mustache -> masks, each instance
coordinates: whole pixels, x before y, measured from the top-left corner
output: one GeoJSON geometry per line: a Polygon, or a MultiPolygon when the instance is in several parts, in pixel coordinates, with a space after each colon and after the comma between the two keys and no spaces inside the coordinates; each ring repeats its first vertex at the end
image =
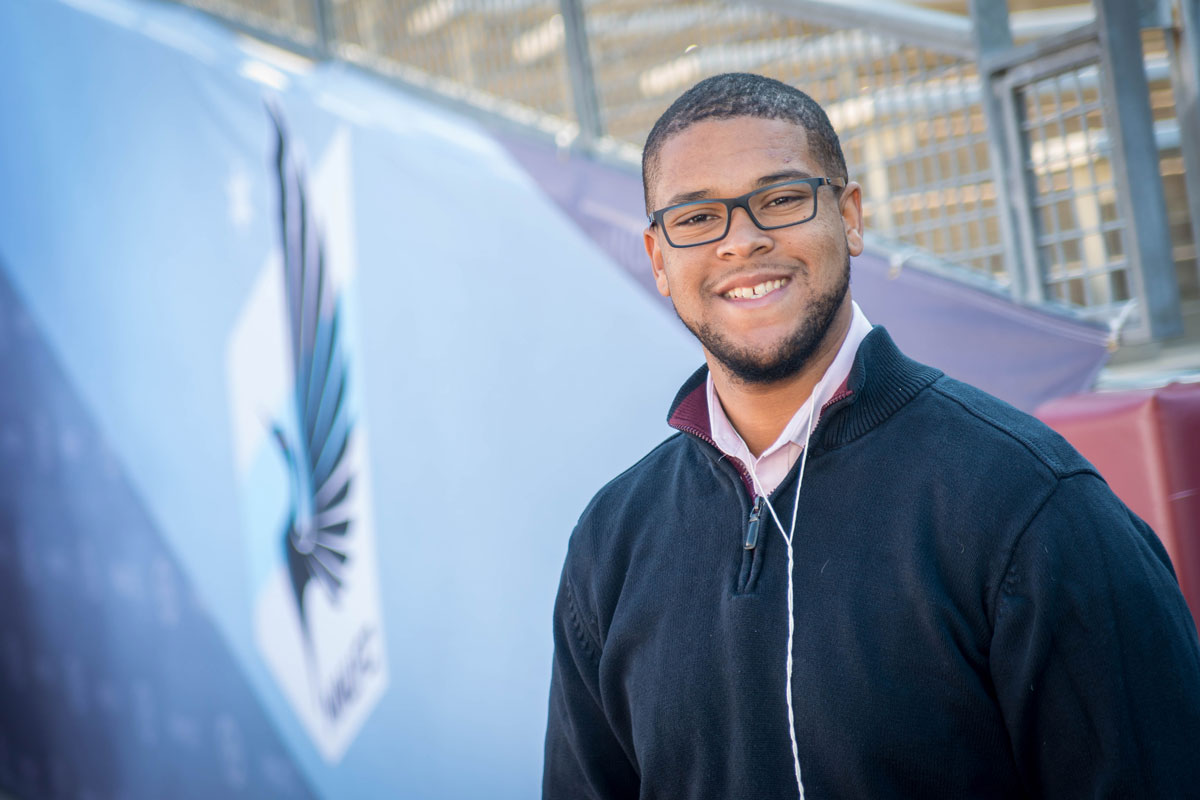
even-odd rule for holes
{"type": "Polygon", "coordinates": [[[738,268],[712,277],[703,282],[702,287],[705,291],[711,292],[720,286],[762,273],[776,273],[785,277],[792,278],[798,275],[805,278],[809,277],[810,269],[806,263],[794,264],[785,264],[765,262],[738,268]]]}

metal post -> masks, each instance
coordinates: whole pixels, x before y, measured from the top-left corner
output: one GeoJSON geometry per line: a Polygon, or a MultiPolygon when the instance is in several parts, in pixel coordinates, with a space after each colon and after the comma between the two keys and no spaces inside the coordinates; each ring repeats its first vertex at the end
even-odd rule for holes
{"type": "Polygon", "coordinates": [[[1029,272],[1036,274],[1036,265],[1026,265],[1027,256],[1018,210],[1018,199],[1027,193],[1023,162],[1016,154],[1021,151],[1012,147],[1010,130],[1021,136],[1020,125],[1010,127],[1006,122],[1006,103],[1001,91],[1006,86],[999,74],[988,68],[987,64],[1013,48],[1007,0],[970,0],[970,8],[981,90],[981,101],[988,127],[988,146],[1002,236],[1005,243],[1005,266],[1014,298],[1032,301],[1040,298],[1041,280],[1030,280],[1029,272]]]}
{"type": "Polygon", "coordinates": [[[1167,39],[1177,117],[1180,127],[1180,143],[1184,164],[1184,177],[1189,206],[1193,244],[1200,249],[1200,0],[1178,0],[1180,27],[1168,32],[1167,39]]]}
{"type": "Polygon", "coordinates": [[[575,111],[579,127],[579,143],[585,148],[589,148],[595,140],[604,135],[599,103],[596,92],[588,41],[585,11],[581,0],[559,0],[564,27],[566,51],[575,111]]]}
{"type": "Polygon", "coordinates": [[[1008,188],[1004,199],[1011,205],[1006,211],[1014,227],[1012,246],[1017,270],[1014,280],[1014,297],[1027,303],[1040,303],[1045,301],[1045,275],[1038,239],[1042,224],[1037,211],[1037,192],[1032,174],[1027,166],[1030,162],[1030,138],[1025,128],[1026,116],[1024,88],[1009,72],[995,82],[995,89],[1003,114],[1005,143],[1007,147],[1005,168],[1008,188]]]}
{"type": "Polygon", "coordinates": [[[1138,0],[1140,15],[1140,23],[1142,28],[1170,28],[1172,24],[1171,0],[1138,0]]]}
{"type": "Polygon", "coordinates": [[[312,0],[312,5],[314,28],[316,37],[315,50],[320,57],[327,58],[332,54],[335,44],[335,36],[333,10],[330,6],[330,0],[312,0]]]}
{"type": "Polygon", "coordinates": [[[1138,4],[1122,0],[1094,0],[1102,58],[1101,76],[1107,114],[1106,123],[1113,141],[1113,164],[1118,190],[1118,199],[1126,225],[1126,245],[1132,279],[1144,304],[1140,310],[1153,339],[1158,340],[1182,334],[1183,330],[1178,283],[1176,274],[1144,62],[1138,4]]]}

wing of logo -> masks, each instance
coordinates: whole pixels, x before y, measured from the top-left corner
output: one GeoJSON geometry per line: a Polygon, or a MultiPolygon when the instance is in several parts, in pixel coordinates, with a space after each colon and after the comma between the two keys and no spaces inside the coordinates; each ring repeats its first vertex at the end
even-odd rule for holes
{"type": "Polygon", "coordinates": [[[322,241],[307,204],[304,172],[293,163],[279,111],[269,108],[277,133],[276,161],[280,192],[280,227],[282,239],[284,293],[290,324],[290,349],[294,378],[293,402],[297,426],[292,436],[277,420],[271,429],[289,471],[290,505],[281,540],[311,671],[314,661],[312,637],[305,611],[306,590],[316,581],[336,603],[342,588],[342,572],[347,560],[346,537],[351,524],[348,500],[353,480],[351,459],[345,458],[353,425],[346,404],[347,363],[339,341],[339,303],[326,272],[322,241]]]}
{"type": "Polygon", "coordinates": [[[342,122],[319,137],[320,151],[310,166],[300,151],[302,138],[274,99],[268,99],[263,117],[268,204],[278,203],[266,220],[278,228],[254,275],[228,337],[226,355],[231,430],[257,651],[273,683],[288,705],[277,721],[284,726],[300,724],[328,764],[339,762],[387,691],[388,656],[376,553],[370,451],[370,423],[359,394],[359,332],[354,301],[359,263],[355,251],[353,129],[342,122]]]}

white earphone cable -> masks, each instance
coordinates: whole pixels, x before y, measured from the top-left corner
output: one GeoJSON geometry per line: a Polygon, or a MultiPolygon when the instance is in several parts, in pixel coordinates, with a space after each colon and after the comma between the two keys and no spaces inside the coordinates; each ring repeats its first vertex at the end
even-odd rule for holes
{"type": "Polygon", "coordinates": [[[798,753],[798,743],[796,737],[792,690],[794,623],[794,586],[793,582],[794,560],[793,538],[797,520],[799,499],[815,417],[817,401],[815,391],[810,400],[810,412],[797,480],[791,525],[786,533],[776,511],[758,479],[752,462],[747,465],[756,490],[766,503],[768,509],[786,543],[788,573],[787,594],[788,628],[786,659],[786,679],[785,690],[791,747],[796,781],[800,800],[804,800],[805,796],[798,753]]]}

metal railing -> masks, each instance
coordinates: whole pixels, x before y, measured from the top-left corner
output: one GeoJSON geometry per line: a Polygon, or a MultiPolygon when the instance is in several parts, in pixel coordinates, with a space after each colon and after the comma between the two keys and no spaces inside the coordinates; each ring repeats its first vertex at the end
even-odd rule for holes
{"type": "Polygon", "coordinates": [[[1051,304],[1122,329],[1126,341],[1160,340],[1180,333],[1183,307],[1200,306],[1200,282],[1194,232],[1200,224],[1200,123],[1175,108],[1196,109],[1198,0],[1093,0],[1093,4],[1009,17],[1005,0],[970,0],[970,17],[876,0],[757,0],[748,2],[609,0],[182,0],[318,56],[342,58],[454,101],[553,135],[557,143],[635,166],[648,129],[673,98],[702,77],[726,71],[756,71],[798,85],[824,106],[838,129],[852,174],[863,186],[868,228],[906,254],[919,250],[957,265],[1021,302],[1051,304]]]}
{"type": "Polygon", "coordinates": [[[347,59],[466,98],[486,103],[486,98],[495,98],[511,109],[525,109],[540,116],[573,123],[571,90],[563,41],[565,29],[558,0],[512,0],[506,3],[483,0],[432,0],[384,2],[377,0],[345,0],[333,4],[333,23],[337,31],[336,52],[347,59]]]}

